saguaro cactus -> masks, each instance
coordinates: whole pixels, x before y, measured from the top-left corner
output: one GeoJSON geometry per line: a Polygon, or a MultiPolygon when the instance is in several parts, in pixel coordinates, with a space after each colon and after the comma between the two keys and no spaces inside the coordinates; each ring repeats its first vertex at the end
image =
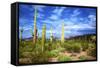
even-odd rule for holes
{"type": "Polygon", "coordinates": [[[42,52],[44,49],[45,42],[46,34],[46,25],[44,23],[42,30],[42,52]]]}
{"type": "Polygon", "coordinates": [[[51,26],[50,33],[50,41],[52,44],[53,38],[52,28],[51,26]]]}
{"type": "Polygon", "coordinates": [[[36,23],[37,13],[37,9],[35,7],[34,19],[34,31],[33,42],[34,46],[36,44],[37,36],[37,30],[36,23]]]}
{"type": "Polygon", "coordinates": [[[61,43],[64,43],[64,23],[62,23],[62,28],[61,39],[61,43]]]}
{"type": "Polygon", "coordinates": [[[20,41],[22,41],[22,38],[23,28],[20,30],[20,41]]]}

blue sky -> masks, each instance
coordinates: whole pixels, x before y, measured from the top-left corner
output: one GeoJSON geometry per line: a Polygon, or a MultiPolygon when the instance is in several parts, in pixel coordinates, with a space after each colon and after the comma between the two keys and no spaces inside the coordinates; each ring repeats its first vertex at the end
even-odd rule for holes
{"type": "Polygon", "coordinates": [[[36,5],[32,5],[20,4],[19,7],[19,30],[23,29],[22,28],[24,29],[23,34],[23,38],[27,38],[32,37],[31,30],[34,32],[33,30],[34,16],[34,7],[38,8],[37,9],[37,22],[38,36],[41,37],[42,29],[43,24],[46,24],[46,37],[49,38],[50,36],[50,28],[54,29],[53,30],[53,36],[59,38],[61,37],[61,24],[64,23],[65,34],[65,38],[68,38],[74,36],[88,34],[95,34],[96,32],[96,9],[94,8],[86,8],[70,7],[66,7],[52,6],[36,5]]]}

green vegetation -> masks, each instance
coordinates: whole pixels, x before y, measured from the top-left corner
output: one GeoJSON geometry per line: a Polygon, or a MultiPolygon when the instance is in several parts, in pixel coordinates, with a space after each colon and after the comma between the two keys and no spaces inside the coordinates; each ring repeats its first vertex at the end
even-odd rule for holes
{"type": "Polygon", "coordinates": [[[42,63],[51,62],[47,60],[49,60],[49,58],[57,58],[58,63],[59,62],[64,61],[71,61],[75,60],[71,57],[73,56],[67,55],[69,56],[63,54],[66,53],[66,51],[70,54],[75,54],[73,53],[81,54],[81,52],[85,52],[87,54],[83,55],[79,55],[81,56],[76,58],[80,60],[86,60],[90,59],[89,60],[91,59],[89,58],[86,57],[90,56],[94,58],[96,58],[96,44],[93,42],[91,42],[87,40],[87,41],[77,39],[73,40],[75,39],[71,40],[73,39],[67,40],[66,39],[62,45],[60,42],[60,40],[52,41],[52,44],[51,41],[46,39],[45,42],[43,41],[42,40],[42,38],[38,38],[37,41],[36,45],[34,47],[32,46],[33,44],[32,40],[28,40],[26,41],[24,40],[20,41],[19,46],[20,44],[19,49],[19,61],[21,64],[36,63],[42,63]],[[44,45],[41,45],[41,40],[43,42],[44,45]],[[42,48],[43,46],[43,50],[42,48]],[[60,54],[61,52],[62,54],[60,54]]]}
{"type": "Polygon", "coordinates": [[[87,54],[94,57],[96,56],[96,45],[94,44],[89,44],[89,47],[87,51],[87,54]]]}
{"type": "Polygon", "coordinates": [[[87,60],[87,57],[83,55],[78,58],[81,60],[87,60]]]}
{"type": "Polygon", "coordinates": [[[72,60],[71,57],[65,55],[61,55],[57,57],[59,58],[58,59],[60,62],[65,61],[71,61],[72,60]]]}
{"type": "MultiPolygon", "coordinates": [[[[70,39],[63,37],[65,36],[64,33],[65,35],[64,30],[64,23],[62,23],[61,38],[62,39],[58,39],[54,37],[52,31],[54,30],[51,28],[50,38],[48,40],[46,37],[46,25],[45,23],[42,27],[42,33],[41,31],[42,37],[38,37],[37,32],[38,32],[36,24],[37,12],[36,8],[35,7],[34,23],[34,29],[33,29],[30,31],[32,35],[32,38],[30,39],[23,39],[22,37],[24,29],[23,31],[23,28],[20,32],[19,50],[19,63],[22,64],[38,63],[44,63],[51,62],[53,61],[48,59],[52,58],[56,58],[58,60],[55,60],[59,62],[66,61],[74,61],[75,59],[75,58],[79,60],[88,60],[87,56],[88,58],[88,56],[94,58],[96,58],[96,35],[87,35],[74,37],[68,38],[70,39]],[[70,55],[74,55],[75,54],[74,58],[70,55]],[[79,55],[81,57],[76,57],[79,55]],[[84,54],[85,56],[82,55],[84,54]]],[[[90,58],[89,59],[90,61],[90,58]]]]}
{"type": "Polygon", "coordinates": [[[64,44],[64,46],[68,52],[80,52],[81,50],[81,45],[78,43],[74,43],[73,45],[73,40],[70,45],[70,43],[66,44],[68,43],[64,44]]]}

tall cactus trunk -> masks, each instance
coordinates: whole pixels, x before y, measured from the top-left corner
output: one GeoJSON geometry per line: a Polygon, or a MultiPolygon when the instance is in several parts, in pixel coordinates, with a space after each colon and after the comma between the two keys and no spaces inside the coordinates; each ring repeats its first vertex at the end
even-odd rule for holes
{"type": "Polygon", "coordinates": [[[51,27],[50,36],[50,42],[52,43],[53,40],[53,36],[52,29],[51,27]]]}
{"type": "Polygon", "coordinates": [[[22,37],[23,29],[21,29],[20,32],[20,41],[22,41],[22,37]]]}
{"type": "Polygon", "coordinates": [[[45,41],[46,35],[46,25],[43,25],[42,32],[42,53],[44,50],[45,41]]]}
{"type": "Polygon", "coordinates": [[[36,21],[37,13],[37,9],[35,8],[34,20],[34,30],[33,41],[34,46],[36,44],[37,36],[37,32],[36,21]]]}
{"type": "Polygon", "coordinates": [[[64,23],[62,23],[62,28],[61,39],[61,44],[65,43],[64,42],[64,23]]]}

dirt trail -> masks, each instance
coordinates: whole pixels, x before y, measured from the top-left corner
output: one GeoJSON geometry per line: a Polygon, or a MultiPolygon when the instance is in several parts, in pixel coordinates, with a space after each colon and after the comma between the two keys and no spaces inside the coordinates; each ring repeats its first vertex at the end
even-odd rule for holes
{"type": "MultiPolygon", "coordinates": [[[[80,56],[84,56],[88,58],[87,60],[93,60],[97,58],[90,56],[89,57],[85,51],[83,51],[79,53],[70,53],[67,51],[63,51],[65,52],[60,52],[59,55],[63,55],[68,56],[72,58],[72,62],[73,61],[81,60],[79,58],[80,56]]],[[[54,58],[49,58],[49,62],[58,62],[57,58],[58,59],[57,57],[52,57],[54,58]]]]}

